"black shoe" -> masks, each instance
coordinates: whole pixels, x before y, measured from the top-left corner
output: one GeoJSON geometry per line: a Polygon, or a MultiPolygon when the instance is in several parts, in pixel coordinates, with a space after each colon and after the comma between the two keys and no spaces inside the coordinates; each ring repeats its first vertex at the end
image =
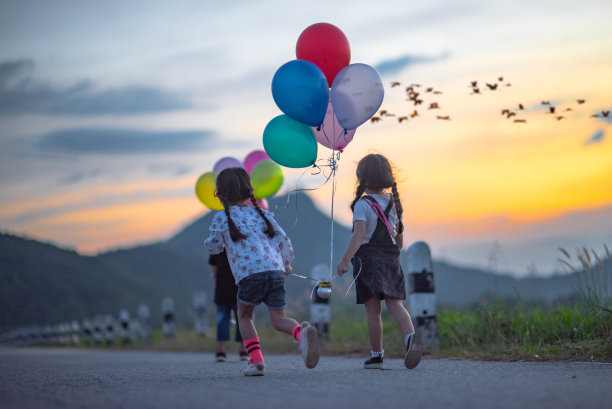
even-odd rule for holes
{"type": "Polygon", "coordinates": [[[421,333],[417,332],[411,336],[406,349],[405,359],[404,361],[406,368],[411,369],[415,368],[420,362],[422,353],[422,342],[421,333]]]}
{"type": "Polygon", "coordinates": [[[381,357],[373,357],[364,362],[364,368],[367,369],[384,369],[383,364],[383,358],[381,357]]]}
{"type": "Polygon", "coordinates": [[[217,352],[215,356],[216,362],[225,362],[226,360],[226,353],[222,352],[217,352]]]}

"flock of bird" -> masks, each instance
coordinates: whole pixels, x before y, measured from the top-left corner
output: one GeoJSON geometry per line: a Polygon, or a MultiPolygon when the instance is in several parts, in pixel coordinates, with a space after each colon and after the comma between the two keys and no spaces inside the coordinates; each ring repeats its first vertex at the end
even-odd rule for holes
{"type": "MultiPolygon", "coordinates": [[[[399,123],[406,122],[410,119],[420,116],[419,111],[417,108],[420,105],[428,110],[442,109],[438,102],[431,102],[425,103],[426,96],[443,94],[442,92],[431,87],[413,83],[405,86],[406,100],[414,105],[411,113],[399,115],[392,113],[385,109],[381,109],[377,115],[371,117],[370,122],[374,123],[379,122],[386,118],[396,118],[399,123]]],[[[471,91],[470,95],[482,95],[483,91],[492,92],[498,92],[505,87],[510,87],[513,85],[509,82],[504,82],[504,77],[500,76],[493,83],[485,82],[483,86],[479,85],[478,81],[471,81],[469,85],[471,91]]],[[[553,116],[555,120],[560,121],[566,118],[565,113],[573,110],[572,106],[563,108],[553,105],[549,100],[542,100],[538,105],[545,110],[546,114],[553,116]]],[[[505,108],[501,109],[501,115],[508,119],[512,119],[514,123],[526,123],[527,119],[518,116],[526,111],[525,107],[522,103],[518,103],[515,108],[505,108]]],[[[610,110],[602,110],[591,115],[591,117],[598,118],[607,118],[610,114],[610,110]]],[[[436,115],[436,119],[450,121],[451,119],[450,115],[436,115]]],[[[391,88],[401,87],[402,83],[398,81],[391,81],[391,88]]],[[[583,97],[576,100],[577,105],[583,105],[586,101],[583,97]]]]}

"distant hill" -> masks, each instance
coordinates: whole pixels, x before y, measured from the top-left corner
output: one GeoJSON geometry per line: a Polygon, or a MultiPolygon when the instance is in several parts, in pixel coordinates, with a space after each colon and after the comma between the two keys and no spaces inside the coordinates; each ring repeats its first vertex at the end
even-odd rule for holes
{"type": "MultiPolygon", "coordinates": [[[[51,323],[74,319],[81,320],[99,314],[117,314],[120,308],[126,308],[134,314],[139,303],[146,303],[151,310],[154,322],[159,322],[161,297],[173,296],[176,306],[177,318],[184,322],[188,321],[192,292],[197,289],[205,289],[212,298],[212,280],[209,275],[208,254],[202,243],[207,236],[213,212],[208,212],[168,240],[148,245],[111,251],[95,256],[86,256],[51,245],[7,234],[0,234],[0,331],[20,325],[51,323]]],[[[438,303],[464,305],[474,302],[485,295],[497,295],[503,298],[514,298],[519,294],[522,298],[550,300],[568,296],[572,294],[571,278],[567,276],[522,280],[434,261],[434,273],[438,303]]],[[[316,264],[330,264],[331,219],[317,209],[310,197],[304,194],[293,194],[288,202],[286,196],[268,200],[277,220],[291,238],[295,253],[294,272],[308,276],[316,264]]],[[[334,223],[334,267],[342,255],[350,237],[350,228],[334,223]]],[[[289,299],[308,297],[312,284],[308,281],[291,276],[286,280],[289,299]]],[[[337,302],[353,302],[352,294],[345,298],[344,292],[352,280],[347,275],[335,282],[337,302]]],[[[402,253],[402,265],[405,266],[406,252],[402,253]]]]}

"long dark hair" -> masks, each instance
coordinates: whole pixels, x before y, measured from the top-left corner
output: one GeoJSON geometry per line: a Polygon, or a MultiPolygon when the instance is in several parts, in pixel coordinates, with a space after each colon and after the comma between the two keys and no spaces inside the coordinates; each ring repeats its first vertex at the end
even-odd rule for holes
{"type": "Polygon", "coordinates": [[[235,167],[231,168],[227,168],[220,172],[216,180],[216,195],[222,203],[225,213],[227,217],[231,240],[236,242],[248,237],[239,230],[230,216],[229,210],[232,205],[236,205],[250,199],[254,207],[264,220],[266,224],[266,228],[264,231],[268,237],[273,238],[276,232],[272,224],[258,204],[254,196],[250,178],[246,170],[240,167],[235,167]]]}
{"type": "Polygon", "coordinates": [[[399,196],[395,179],[390,163],[383,155],[377,154],[369,154],[361,159],[358,164],[356,174],[358,183],[355,192],[355,196],[350,206],[351,210],[354,211],[355,204],[362,196],[366,189],[379,190],[391,188],[394,203],[399,222],[398,234],[403,232],[404,228],[401,220],[403,211],[402,205],[399,196]]]}

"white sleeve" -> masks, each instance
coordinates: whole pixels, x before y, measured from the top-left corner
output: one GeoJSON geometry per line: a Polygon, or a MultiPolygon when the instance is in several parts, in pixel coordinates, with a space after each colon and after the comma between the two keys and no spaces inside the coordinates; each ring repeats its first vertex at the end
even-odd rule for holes
{"type": "Polygon", "coordinates": [[[360,199],[355,205],[353,213],[353,222],[357,221],[358,220],[367,221],[368,217],[368,212],[371,212],[371,209],[369,205],[362,199],[360,199]]]}
{"type": "Polygon", "coordinates": [[[283,261],[285,267],[290,266],[294,259],[294,255],[291,241],[282,228],[276,221],[273,217],[268,217],[272,224],[276,232],[276,234],[273,240],[276,244],[283,261]]]}
{"type": "Polygon", "coordinates": [[[204,245],[210,254],[218,254],[222,252],[224,248],[223,232],[211,230],[209,237],[204,241],[204,245]]]}

